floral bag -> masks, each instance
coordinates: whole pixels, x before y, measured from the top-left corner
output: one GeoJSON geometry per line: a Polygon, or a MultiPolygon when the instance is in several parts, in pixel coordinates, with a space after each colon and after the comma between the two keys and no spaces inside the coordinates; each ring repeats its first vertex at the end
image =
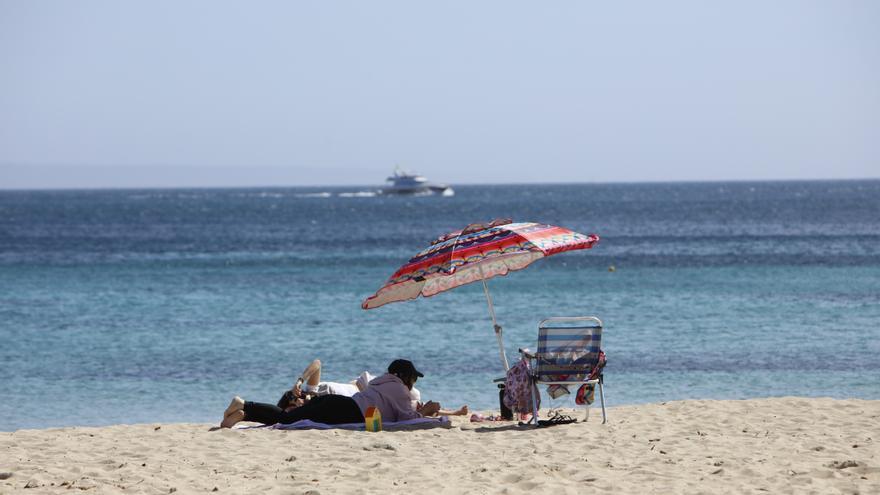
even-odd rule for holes
{"type": "MultiPolygon", "coordinates": [[[[528,359],[524,358],[508,370],[506,377],[503,402],[508,408],[517,413],[528,413],[532,412],[532,401],[533,389],[530,378],[530,367],[528,359]]],[[[536,396],[538,409],[540,409],[540,395],[536,396]]]]}

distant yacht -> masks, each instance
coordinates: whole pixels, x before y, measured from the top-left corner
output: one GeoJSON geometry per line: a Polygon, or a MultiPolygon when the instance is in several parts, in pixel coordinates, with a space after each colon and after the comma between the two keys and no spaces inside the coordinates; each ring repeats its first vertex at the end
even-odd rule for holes
{"type": "Polygon", "coordinates": [[[407,172],[397,168],[391,176],[386,179],[390,184],[378,191],[384,195],[426,195],[439,194],[445,196],[450,196],[454,195],[454,190],[447,185],[428,182],[426,178],[417,174],[407,172]]]}

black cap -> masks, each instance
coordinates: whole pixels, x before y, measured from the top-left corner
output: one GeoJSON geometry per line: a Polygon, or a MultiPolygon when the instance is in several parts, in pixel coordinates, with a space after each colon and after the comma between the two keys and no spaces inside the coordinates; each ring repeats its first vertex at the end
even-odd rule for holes
{"type": "Polygon", "coordinates": [[[388,373],[400,375],[407,375],[421,377],[425,377],[422,373],[416,369],[414,365],[411,361],[403,359],[396,359],[388,366],[388,373]]]}

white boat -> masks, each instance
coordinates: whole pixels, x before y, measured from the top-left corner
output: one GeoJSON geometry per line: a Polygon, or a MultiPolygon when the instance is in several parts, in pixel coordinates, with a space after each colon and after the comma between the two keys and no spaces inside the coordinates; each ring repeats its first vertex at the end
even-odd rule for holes
{"type": "Polygon", "coordinates": [[[445,196],[450,196],[454,195],[454,190],[447,185],[428,182],[426,178],[418,174],[410,173],[397,168],[393,174],[386,179],[390,183],[378,191],[384,195],[426,195],[439,194],[445,196]]]}

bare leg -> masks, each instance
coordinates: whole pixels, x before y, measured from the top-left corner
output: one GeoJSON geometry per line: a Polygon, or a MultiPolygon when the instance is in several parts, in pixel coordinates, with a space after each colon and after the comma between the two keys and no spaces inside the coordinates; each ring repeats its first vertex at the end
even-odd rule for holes
{"type": "Polygon", "coordinates": [[[453,416],[466,415],[470,412],[467,405],[463,405],[462,407],[456,410],[442,410],[444,409],[439,410],[437,414],[441,416],[453,416]]]}
{"type": "MultiPolygon", "coordinates": [[[[321,375],[321,362],[319,359],[315,359],[306,367],[291,389],[295,397],[302,397],[302,389],[303,385],[308,385],[305,390],[310,391],[317,387],[320,381],[321,375]]],[[[283,407],[279,402],[279,407],[285,408],[283,407]]]]}
{"type": "Polygon", "coordinates": [[[304,369],[300,378],[294,388],[295,389],[301,385],[300,380],[311,387],[315,387],[319,384],[321,376],[321,362],[319,359],[315,359],[304,369]]]}
{"type": "Polygon", "coordinates": [[[304,397],[303,390],[304,385],[307,392],[316,388],[320,381],[321,375],[321,360],[315,359],[305,368],[300,376],[290,390],[285,392],[281,399],[278,401],[277,406],[282,409],[287,409],[302,405],[301,400],[304,397]]]}

